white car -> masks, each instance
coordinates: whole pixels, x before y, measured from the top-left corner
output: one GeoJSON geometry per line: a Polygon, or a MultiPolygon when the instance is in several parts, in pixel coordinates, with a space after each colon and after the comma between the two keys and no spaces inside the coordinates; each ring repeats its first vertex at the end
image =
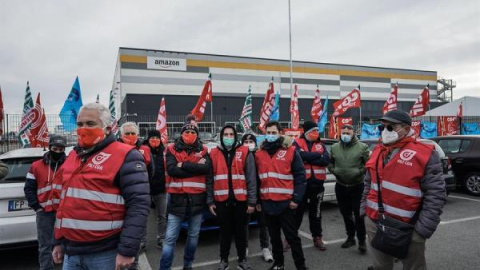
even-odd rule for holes
{"type": "MultiPolygon", "coordinates": [[[[27,173],[32,163],[37,160],[41,159],[46,151],[42,148],[25,148],[11,151],[4,154],[0,155],[0,159],[8,166],[9,173],[6,177],[0,180],[0,249],[16,248],[24,246],[35,245],[37,240],[36,219],[35,212],[30,208],[24,194],[24,185],[27,173]]],[[[72,147],[67,147],[66,153],[72,150],[72,147]]]]}

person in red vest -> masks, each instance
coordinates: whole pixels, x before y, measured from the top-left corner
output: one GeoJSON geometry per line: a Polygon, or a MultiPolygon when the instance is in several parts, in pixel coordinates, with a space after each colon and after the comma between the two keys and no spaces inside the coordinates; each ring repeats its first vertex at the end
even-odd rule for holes
{"type": "Polygon", "coordinates": [[[196,125],[186,123],[181,130],[181,136],[175,142],[167,147],[166,160],[167,174],[166,185],[169,196],[169,200],[166,235],[163,245],[162,256],[160,264],[160,270],[170,270],[174,257],[175,246],[178,238],[182,223],[185,219],[188,223],[188,235],[184,253],[184,270],[191,270],[196,250],[202,221],[203,211],[206,205],[206,179],[210,169],[210,160],[207,147],[203,146],[198,137],[199,133],[196,125]]]}
{"type": "Polygon", "coordinates": [[[305,265],[305,259],[295,220],[296,210],[303,199],[306,187],[306,181],[304,164],[299,154],[293,146],[290,137],[280,135],[282,130],[280,124],[276,121],[267,122],[266,129],[266,139],[262,143],[255,156],[258,174],[260,179],[260,190],[261,208],[265,213],[273,251],[274,263],[270,269],[273,270],[284,270],[284,257],[281,236],[282,229],[285,237],[291,248],[294,261],[297,270],[303,270],[308,268],[305,265]]]}
{"type": "Polygon", "coordinates": [[[321,211],[321,206],[325,189],[324,186],[324,182],[326,178],[326,167],[330,162],[329,154],[325,146],[321,141],[319,135],[319,128],[313,121],[306,121],[303,126],[304,133],[295,142],[296,147],[300,154],[305,166],[307,182],[307,187],[305,195],[297,210],[297,228],[299,229],[302,223],[305,209],[307,207],[307,203],[309,200],[309,225],[315,247],[322,251],[327,250],[322,239],[322,226],[321,222],[322,218],[321,211]]]}
{"type": "Polygon", "coordinates": [[[131,266],[140,248],[140,242],[145,230],[150,204],[148,177],[143,157],[138,151],[131,146],[117,141],[111,131],[112,119],[108,108],[100,104],[94,103],[85,104],[80,110],[77,119],[77,127],[78,145],[71,151],[62,167],[61,176],[58,182],[62,185],[61,197],[56,217],[54,237],[55,237],[55,246],[52,253],[55,263],[63,262],[63,270],[82,269],[123,269],[131,266]]]}
{"type": "Polygon", "coordinates": [[[60,188],[53,181],[65,160],[65,153],[66,141],[65,137],[58,136],[51,136],[49,140],[49,150],[44,154],[42,159],[37,161],[33,162],[26,177],[24,192],[29,205],[36,213],[36,217],[39,263],[41,270],[54,269],[53,259],[51,253],[53,247],[52,243],[55,220],[55,208],[54,210],[51,194],[55,189],[60,188]]]}
{"type": "MultiPolygon", "coordinates": [[[[426,269],[425,247],[426,239],[431,237],[438,226],[446,199],[446,192],[439,155],[434,149],[433,145],[423,143],[417,140],[411,126],[412,120],[408,113],[398,110],[388,112],[381,118],[382,124],[379,128],[381,132],[382,143],[377,145],[366,165],[367,169],[361,207],[361,214],[366,215],[365,222],[368,236],[371,241],[375,237],[379,215],[378,198],[379,185],[385,215],[406,223],[412,224],[415,229],[413,233],[406,258],[402,260],[404,269],[426,269]]],[[[369,253],[373,263],[369,269],[393,269],[395,258],[372,247],[369,253]]]]}
{"type": "Polygon", "coordinates": [[[120,131],[121,137],[120,135],[119,141],[133,146],[143,155],[145,164],[150,177],[153,172],[152,161],[152,156],[150,148],[146,145],[142,144],[138,137],[139,133],[139,129],[136,123],[132,122],[126,122],[120,126],[120,131]]]}
{"type": "Polygon", "coordinates": [[[242,145],[237,142],[237,133],[233,126],[227,125],[220,131],[220,145],[212,150],[210,154],[212,167],[212,172],[207,179],[207,202],[210,212],[217,217],[220,225],[220,263],[217,269],[224,270],[229,268],[229,264],[228,260],[232,238],[234,235],[238,258],[238,264],[237,268],[241,270],[252,269],[247,262],[246,255],[246,238],[245,238],[248,215],[254,212],[257,200],[256,179],[257,174],[254,156],[249,153],[248,147],[242,145]]]}

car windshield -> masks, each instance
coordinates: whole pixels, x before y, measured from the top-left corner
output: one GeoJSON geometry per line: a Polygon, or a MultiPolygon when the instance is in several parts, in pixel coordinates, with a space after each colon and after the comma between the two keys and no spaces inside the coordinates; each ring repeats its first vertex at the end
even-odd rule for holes
{"type": "Polygon", "coordinates": [[[7,183],[24,182],[31,165],[34,161],[38,160],[40,158],[24,158],[20,159],[7,159],[1,160],[7,165],[8,169],[8,173],[6,177],[0,180],[0,184],[3,183],[7,183]]]}

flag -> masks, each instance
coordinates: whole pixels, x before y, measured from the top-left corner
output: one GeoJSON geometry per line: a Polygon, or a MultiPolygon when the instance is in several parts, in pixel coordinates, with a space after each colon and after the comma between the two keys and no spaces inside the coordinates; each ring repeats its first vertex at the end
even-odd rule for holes
{"type": "Polygon", "coordinates": [[[322,113],[322,106],[320,92],[317,85],[317,87],[311,110],[311,114],[312,120],[314,123],[318,123],[319,120],[322,113]]]}
{"type": "Polygon", "coordinates": [[[21,117],[21,122],[19,130],[19,139],[22,146],[25,146],[30,143],[30,132],[29,130],[33,119],[31,118],[33,117],[32,110],[34,106],[33,101],[30,90],[29,83],[27,80],[27,84],[24,102],[22,118],[21,117]]]}
{"type": "Polygon", "coordinates": [[[322,132],[324,132],[325,128],[326,123],[327,125],[328,119],[328,101],[329,103],[328,94],[327,96],[323,106],[322,107],[321,105],[322,109],[320,113],[320,118],[318,122],[319,131],[322,132]]]}
{"type": "Polygon", "coordinates": [[[349,125],[353,125],[353,118],[351,117],[334,117],[332,114],[329,129],[329,138],[335,139],[339,139],[340,137],[340,131],[343,126],[349,124],[349,125]]]}
{"type": "Polygon", "coordinates": [[[433,122],[422,122],[421,125],[420,137],[423,138],[427,139],[429,138],[436,137],[437,135],[437,124],[433,122]]]}
{"type": "Polygon", "coordinates": [[[211,74],[210,74],[205,84],[202,92],[194,108],[191,112],[191,114],[195,116],[196,123],[197,122],[199,122],[203,119],[206,105],[206,102],[212,102],[212,91],[211,74]]]}
{"type": "Polygon", "coordinates": [[[1,88],[0,86],[0,136],[4,135],[3,134],[3,127],[4,113],[4,109],[2,93],[1,88]]]}
{"type": "Polygon", "coordinates": [[[342,99],[341,99],[334,103],[334,111],[333,116],[335,117],[343,115],[348,109],[353,108],[357,108],[361,106],[361,97],[360,92],[358,88],[356,88],[353,90],[342,99]]]}
{"type": "Polygon", "coordinates": [[[419,120],[412,120],[412,124],[411,126],[414,131],[416,136],[419,137],[421,132],[421,121],[419,120]]]}
{"type": "Polygon", "coordinates": [[[381,135],[379,130],[378,127],[381,124],[371,124],[363,123],[362,125],[362,129],[361,133],[360,140],[371,139],[375,139],[380,138],[381,135]]]}
{"type": "Polygon", "coordinates": [[[273,76],[272,79],[269,85],[269,89],[267,91],[261,108],[260,115],[260,122],[258,127],[261,132],[265,133],[266,124],[267,124],[270,119],[271,112],[274,105],[274,91],[273,76]]]}
{"type": "Polygon", "coordinates": [[[38,93],[36,101],[35,106],[32,110],[33,118],[30,129],[30,137],[31,147],[47,147],[49,142],[48,133],[48,129],[46,121],[45,113],[41,106],[40,97],[40,93],[38,93]]]}
{"type": "Polygon", "coordinates": [[[77,76],[69,94],[64,104],[59,115],[65,131],[70,132],[76,129],[76,122],[77,116],[81,107],[83,106],[82,99],[81,91],[79,81],[77,76]]]}
{"type": "Polygon", "coordinates": [[[461,134],[464,135],[480,135],[480,129],[478,125],[478,123],[462,123],[462,129],[461,134]]]}
{"type": "Polygon", "coordinates": [[[111,89],[109,99],[109,109],[112,119],[112,127],[111,132],[115,135],[117,136],[118,128],[118,123],[116,118],[115,103],[113,92],[111,89]]]}
{"type": "Polygon", "coordinates": [[[294,90],[292,94],[290,107],[291,121],[291,128],[294,129],[298,129],[299,127],[299,117],[298,98],[298,91],[297,84],[295,84],[294,90]]]}
{"type": "Polygon", "coordinates": [[[383,109],[383,115],[384,115],[389,111],[397,110],[397,106],[398,88],[398,84],[395,84],[387,100],[384,104],[383,109]]]}
{"type": "Polygon", "coordinates": [[[424,88],[422,92],[419,96],[417,100],[413,105],[410,111],[410,116],[413,117],[420,116],[424,115],[427,111],[429,106],[430,101],[429,94],[429,90],[428,86],[424,88]]]}
{"type": "Polygon", "coordinates": [[[97,94],[96,103],[99,104],[99,94],[97,94]]]}
{"type": "Polygon", "coordinates": [[[463,103],[460,103],[460,104],[457,111],[457,117],[458,117],[462,118],[463,116],[463,103]]]}
{"type": "Polygon", "coordinates": [[[437,119],[437,128],[438,136],[460,135],[460,122],[458,117],[452,116],[438,116],[437,119]]]}
{"type": "Polygon", "coordinates": [[[168,141],[168,134],[166,116],[166,110],[165,101],[164,97],[162,97],[156,123],[156,129],[160,132],[162,144],[166,145],[168,141]]]}
{"type": "Polygon", "coordinates": [[[252,123],[252,101],[251,90],[251,86],[249,86],[249,87],[244,105],[242,111],[241,116],[239,120],[241,128],[242,128],[243,132],[245,132],[251,129],[252,123]]]}
{"type": "Polygon", "coordinates": [[[272,110],[269,120],[270,121],[278,121],[280,117],[280,113],[279,108],[280,104],[280,94],[277,90],[275,93],[274,102],[274,104],[272,110]]]}

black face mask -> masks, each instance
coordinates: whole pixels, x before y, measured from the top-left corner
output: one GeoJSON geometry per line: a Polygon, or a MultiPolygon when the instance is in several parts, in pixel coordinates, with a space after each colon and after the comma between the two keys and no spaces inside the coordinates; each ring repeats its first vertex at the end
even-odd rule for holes
{"type": "Polygon", "coordinates": [[[50,151],[50,156],[52,160],[57,161],[64,155],[64,152],[58,153],[59,152],[50,151]]]}

